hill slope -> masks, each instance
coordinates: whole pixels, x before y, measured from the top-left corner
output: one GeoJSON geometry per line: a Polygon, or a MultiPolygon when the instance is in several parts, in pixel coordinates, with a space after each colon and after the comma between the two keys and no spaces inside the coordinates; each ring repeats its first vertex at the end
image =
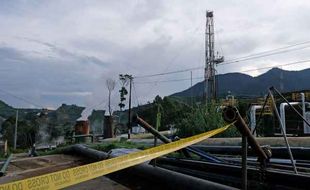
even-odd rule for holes
{"type": "MultiPolygon", "coordinates": [[[[310,69],[307,69],[299,71],[288,71],[277,68],[273,68],[265,73],[256,77],[253,77],[245,74],[239,73],[232,73],[217,75],[217,78],[219,86],[219,95],[222,96],[226,95],[229,90],[233,95],[238,96],[258,96],[262,95],[266,93],[269,87],[273,86],[277,88],[277,89],[281,89],[281,82],[283,85],[282,91],[284,92],[310,89],[310,69]]],[[[195,96],[202,96],[204,87],[204,81],[203,81],[196,84],[191,88],[185,90],[171,95],[172,96],[187,97],[191,96],[191,92],[195,96]]]]}

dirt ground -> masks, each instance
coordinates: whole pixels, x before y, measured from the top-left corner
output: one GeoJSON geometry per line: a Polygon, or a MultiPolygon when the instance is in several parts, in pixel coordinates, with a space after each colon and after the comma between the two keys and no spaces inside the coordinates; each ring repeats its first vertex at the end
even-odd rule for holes
{"type": "MultiPolygon", "coordinates": [[[[25,179],[31,177],[45,174],[58,171],[65,169],[70,168],[77,166],[82,165],[86,162],[85,158],[74,156],[60,154],[56,155],[52,155],[37,157],[25,157],[21,155],[14,156],[8,168],[6,176],[0,178],[0,184],[7,183],[13,181],[25,179]]],[[[73,189],[82,190],[95,190],[99,189],[112,190],[127,190],[128,188],[104,176],[85,182],[72,186],[65,189],[75,190],[73,189]]]]}
{"type": "Polygon", "coordinates": [[[23,157],[19,156],[17,157],[13,156],[13,160],[10,163],[8,167],[7,172],[5,176],[0,178],[0,184],[23,179],[52,172],[80,165],[83,163],[82,158],[66,155],[58,154],[60,155],[53,155],[37,157],[23,157]]]}
{"type": "Polygon", "coordinates": [[[130,189],[126,187],[104,176],[91,180],[75,185],[64,189],[68,190],[98,190],[102,189],[107,190],[128,190],[130,189]]]}

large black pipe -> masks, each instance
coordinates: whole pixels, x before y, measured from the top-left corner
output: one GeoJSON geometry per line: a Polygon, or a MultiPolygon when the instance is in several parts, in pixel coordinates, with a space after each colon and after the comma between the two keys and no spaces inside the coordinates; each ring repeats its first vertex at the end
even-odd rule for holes
{"type": "MultiPolygon", "coordinates": [[[[210,153],[212,154],[216,154],[235,155],[241,155],[242,151],[241,146],[218,146],[198,145],[193,145],[193,147],[197,148],[210,153]]],[[[302,147],[291,147],[291,150],[293,154],[295,159],[308,160],[310,160],[310,148],[302,147]]],[[[271,147],[272,153],[272,158],[278,158],[289,159],[289,156],[287,152],[287,148],[285,147],[271,147]]],[[[254,151],[250,148],[249,147],[248,155],[250,156],[254,156],[256,155],[254,151]]]]}
{"type": "MultiPolygon", "coordinates": [[[[194,171],[201,172],[216,174],[221,175],[225,180],[225,176],[231,177],[232,176],[239,178],[239,185],[241,180],[241,166],[217,163],[212,163],[203,161],[199,161],[180,159],[162,158],[158,158],[157,161],[158,166],[162,167],[163,166],[174,166],[180,168],[177,171],[181,172],[181,170],[189,169],[194,171]]],[[[273,170],[267,169],[264,174],[264,183],[271,185],[281,185],[295,188],[308,189],[310,181],[310,176],[306,175],[298,174],[299,175],[287,171],[273,170]]],[[[257,181],[261,172],[258,168],[248,167],[248,177],[250,181],[257,181]]]]}
{"type": "MultiPolygon", "coordinates": [[[[212,172],[206,172],[201,170],[197,170],[190,168],[186,168],[178,166],[176,166],[168,164],[159,164],[158,167],[167,169],[173,171],[196,177],[199,178],[212,181],[230,186],[237,188],[241,188],[242,187],[240,178],[236,176],[223,174],[220,174],[212,172]]],[[[255,183],[255,181],[248,180],[250,184],[255,183]]]]}
{"type": "Polygon", "coordinates": [[[203,190],[209,189],[220,190],[232,190],[236,189],[236,188],[217,183],[199,178],[184,174],[169,170],[163,168],[155,167],[152,166],[147,164],[142,164],[127,169],[128,171],[140,176],[141,178],[145,178],[152,179],[155,183],[159,183],[164,184],[167,189],[190,190],[188,189],[203,190]]]}
{"type": "MultiPolygon", "coordinates": [[[[207,189],[222,190],[226,190],[235,189],[235,188],[228,186],[209,181],[201,179],[191,176],[179,173],[161,168],[155,167],[145,163],[139,165],[133,166],[124,170],[126,172],[138,174],[142,177],[154,181],[154,183],[160,182],[162,186],[163,184],[169,189],[176,189],[185,190],[192,189],[203,190],[207,189]]],[[[107,153],[95,150],[91,148],[87,147],[83,145],[74,145],[66,149],[64,153],[68,153],[72,154],[73,153],[90,158],[93,160],[99,161],[103,159],[107,159],[109,157],[107,153]]],[[[122,170],[118,172],[122,172],[122,170]]]]}
{"type": "Polygon", "coordinates": [[[95,161],[102,160],[109,158],[109,154],[104,152],[93,149],[81,144],[77,144],[73,145],[63,149],[62,152],[65,154],[75,154],[81,156],[82,156],[95,160],[95,161]]]}

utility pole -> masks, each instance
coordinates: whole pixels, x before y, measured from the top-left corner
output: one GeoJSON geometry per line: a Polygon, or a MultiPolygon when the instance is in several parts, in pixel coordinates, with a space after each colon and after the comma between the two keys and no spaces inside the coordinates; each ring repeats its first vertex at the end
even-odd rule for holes
{"type": "Polygon", "coordinates": [[[132,86],[132,82],[133,78],[132,75],[128,75],[130,88],[129,89],[129,101],[128,116],[128,139],[130,139],[131,127],[131,98],[132,86]]]}
{"type": "Polygon", "coordinates": [[[204,96],[206,103],[211,101],[212,100],[216,100],[217,96],[217,87],[215,75],[216,73],[215,65],[220,63],[224,61],[224,57],[223,56],[219,56],[215,57],[214,49],[214,27],[213,12],[211,11],[207,11],[206,14],[206,26],[205,47],[205,70],[204,77],[205,81],[204,96]]]}
{"type": "Polygon", "coordinates": [[[191,81],[191,105],[193,108],[193,92],[192,85],[193,87],[192,83],[193,85],[192,80],[192,71],[190,71],[191,81]]]}
{"type": "Polygon", "coordinates": [[[18,121],[18,110],[16,110],[16,119],[15,123],[14,138],[14,150],[16,150],[17,140],[17,135],[18,121]]]}
{"type": "Polygon", "coordinates": [[[121,74],[120,73],[119,78],[122,83],[122,88],[119,92],[121,97],[120,96],[121,103],[119,104],[121,112],[122,110],[122,108],[125,107],[125,104],[123,104],[123,100],[124,101],[127,99],[123,96],[127,95],[127,91],[125,87],[128,83],[129,80],[130,89],[129,90],[129,97],[128,114],[128,121],[127,125],[128,129],[128,139],[130,139],[131,121],[131,99],[132,83],[133,79],[132,75],[124,74],[126,75],[121,74]]]}

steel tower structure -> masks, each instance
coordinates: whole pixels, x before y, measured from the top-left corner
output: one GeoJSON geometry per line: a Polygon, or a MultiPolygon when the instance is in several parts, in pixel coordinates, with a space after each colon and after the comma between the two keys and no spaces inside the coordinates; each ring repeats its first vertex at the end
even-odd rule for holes
{"type": "Polygon", "coordinates": [[[216,100],[217,96],[217,90],[216,71],[215,66],[220,63],[224,61],[224,57],[223,56],[219,57],[219,56],[215,57],[214,44],[215,42],[214,37],[214,27],[213,12],[211,11],[207,11],[206,14],[206,21],[205,52],[205,75],[204,73],[205,85],[204,94],[206,102],[210,102],[212,100],[216,100]]]}

